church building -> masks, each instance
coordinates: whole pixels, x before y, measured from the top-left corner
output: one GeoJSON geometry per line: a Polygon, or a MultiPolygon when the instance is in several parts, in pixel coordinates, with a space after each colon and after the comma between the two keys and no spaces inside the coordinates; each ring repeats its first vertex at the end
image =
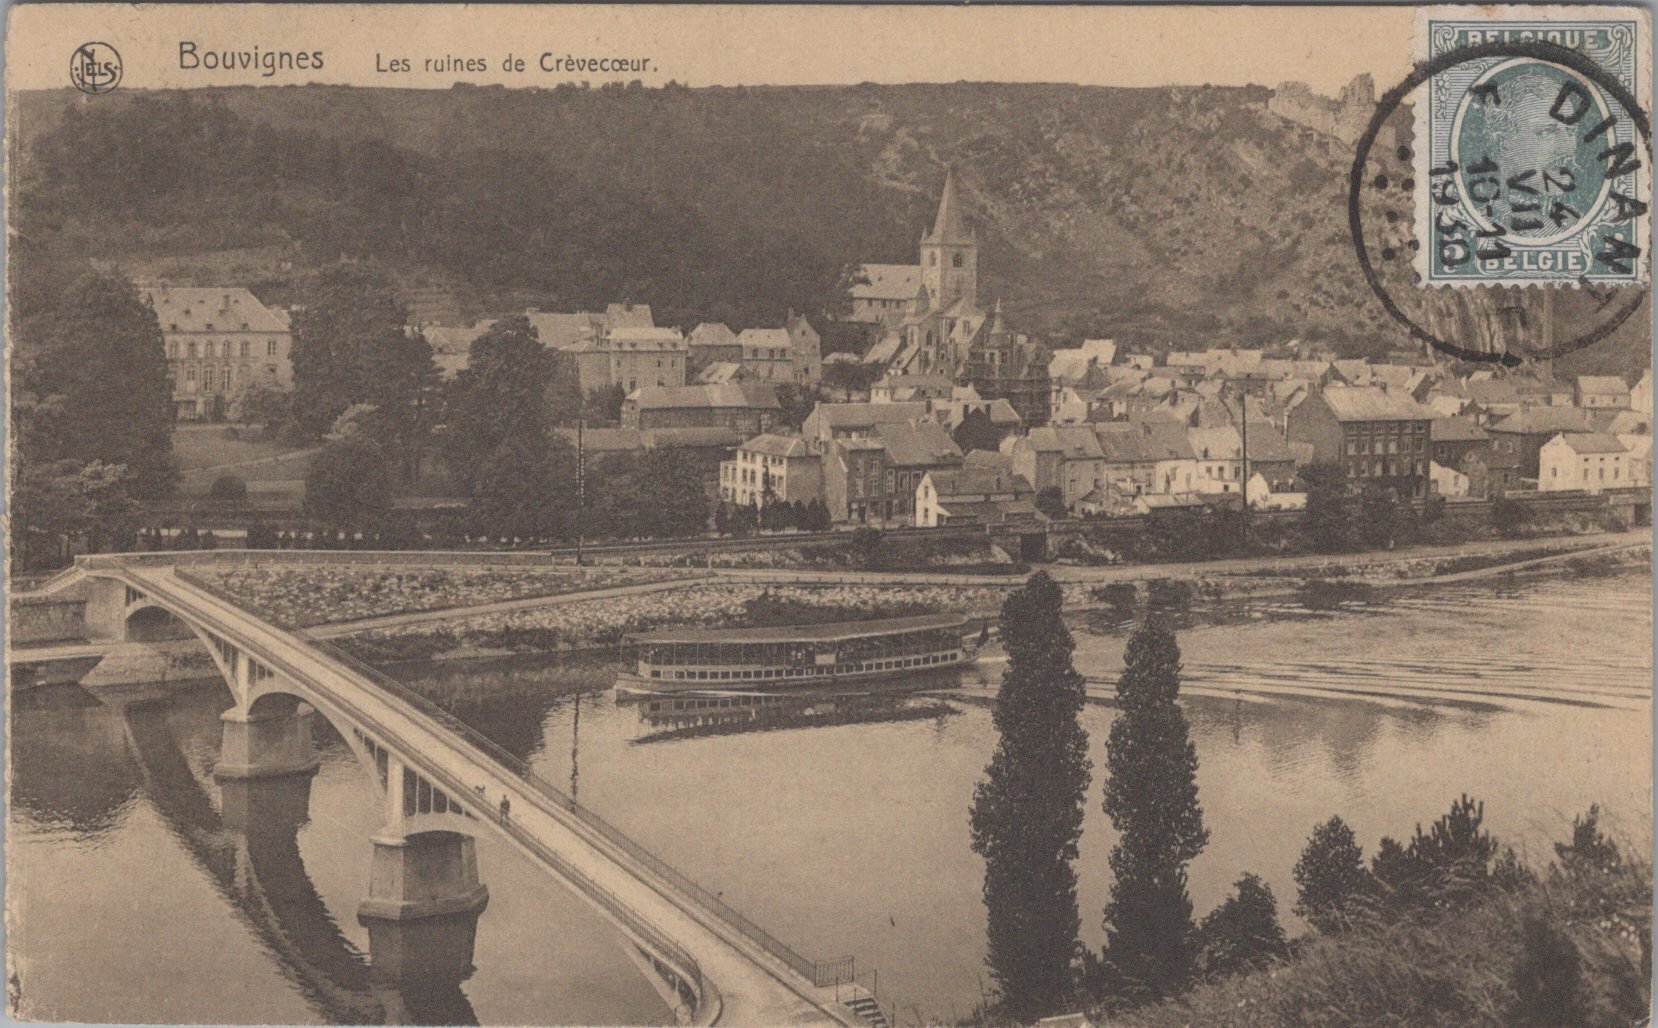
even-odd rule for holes
{"type": "Polygon", "coordinates": [[[977,236],[965,218],[954,171],[952,167],[947,173],[933,227],[919,240],[919,265],[864,265],[861,276],[865,281],[852,289],[855,319],[884,324],[890,330],[874,352],[891,355],[887,363],[891,375],[942,374],[955,378],[964,365],[968,347],[986,319],[977,302],[977,236]],[[904,294],[901,311],[898,306],[900,294],[904,294]]]}

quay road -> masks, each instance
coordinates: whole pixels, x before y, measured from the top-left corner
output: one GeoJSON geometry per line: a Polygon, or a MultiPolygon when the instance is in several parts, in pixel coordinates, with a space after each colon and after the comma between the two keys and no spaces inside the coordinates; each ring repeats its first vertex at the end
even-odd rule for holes
{"type": "MultiPolygon", "coordinates": [[[[1039,566],[1058,582],[1097,585],[1158,579],[1188,580],[1218,576],[1305,573],[1339,567],[1373,567],[1424,560],[1488,556],[1543,549],[1560,551],[1560,557],[1581,555],[1592,550],[1609,550],[1652,544],[1651,528],[1621,532],[1532,539],[1496,540],[1348,554],[1251,557],[1191,562],[1094,566],[1049,564],[1039,566]]],[[[852,584],[1017,585],[1024,581],[1020,575],[956,575],[940,573],[829,571],[806,569],[714,569],[709,572],[725,580],[762,583],[811,584],[815,582],[852,584]]]]}

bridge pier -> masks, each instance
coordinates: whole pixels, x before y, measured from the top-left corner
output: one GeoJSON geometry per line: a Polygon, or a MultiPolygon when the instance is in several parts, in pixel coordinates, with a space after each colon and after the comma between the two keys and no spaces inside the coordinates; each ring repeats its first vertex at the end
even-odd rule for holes
{"type": "Polygon", "coordinates": [[[374,837],[369,896],[359,905],[358,922],[368,929],[371,968],[377,979],[404,992],[407,999],[452,997],[456,986],[472,975],[477,921],[488,903],[488,888],[479,881],[474,838],[456,833],[439,831],[396,836],[382,835],[374,837]]]}
{"type": "Polygon", "coordinates": [[[221,818],[226,827],[251,838],[283,837],[292,838],[308,820],[312,773],[302,772],[283,775],[221,777],[219,781],[221,818]]]}
{"type": "Polygon", "coordinates": [[[219,780],[258,778],[313,774],[320,761],[313,747],[310,724],[311,710],[292,697],[274,694],[263,698],[248,712],[233,708],[221,715],[223,730],[220,759],[213,772],[219,780]]]}

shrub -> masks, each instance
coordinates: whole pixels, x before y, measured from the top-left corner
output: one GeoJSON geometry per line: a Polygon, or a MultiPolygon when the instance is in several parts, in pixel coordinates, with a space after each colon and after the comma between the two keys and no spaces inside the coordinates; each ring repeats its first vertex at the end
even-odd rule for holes
{"type": "Polygon", "coordinates": [[[1363,865],[1363,853],[1352,831],[1339,816],[1332,816],[1330,820],[1316,827],[1293,870],[1293,875],[1298,887],[1298,899],[1294,911],[1317,930],[1326,933],[1338,932],[1347,926],[1360,901],[1373,890],[1374,881],[1363,865]]]}
{"type": "Polygon", "coordinates": [[[1493,529],[1505,538],[1515,538],[1521,535],[1531,517],[1531,512],[1523,503],[1507,498],[1499,498],[1493,504],[1490,511],[1490,521],[1493,529]]]}
{"type": "Polygon", "coordinates": [[[1276,902],[1270,887],[1256,875],[1246,873],[1236,882],[1234,894],[1203,919],[1199,929],[1202,969],[1209,974],[1230,974],[1259,967],[1286,954],[1287,948],[1285,936],[1277,918],[1276,902]]]}
{"type": "Polygon", "coordinates": [[[220,476],[214,480],[209,489],[209,497],[214,501],[230,503],[242,503],[246,501],[248,492],[246,482],[238,476],[230,474],[220,476]]]}

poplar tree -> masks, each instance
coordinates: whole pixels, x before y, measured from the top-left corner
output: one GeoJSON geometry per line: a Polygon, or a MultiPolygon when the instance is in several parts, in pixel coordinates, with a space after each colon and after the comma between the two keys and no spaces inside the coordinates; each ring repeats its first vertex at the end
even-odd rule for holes
{"type": "Polygon", "coordinates": [[[1121,835],[1109,859],[1115,876],[1104,920],[1107,936],[1104,964],[1108,991],[1133,1002],[1169,995],[1182,989],[1194,972],[1198,945],[1187,887],[1187,864],[1201,852],[1208,840],[1196,787],[1197,758],[1185,716],[1176,703],[1180,684],[1180,654],[1174,635],[1154,620],[1132,634],[1125,652],[1125,669],[1116,686],[1120,712],[1108,735],[1104,809],[1121,835]]]}
{"type": "Polygon", "coordinates": [[[984,780],[978,784],[970,814],[973,849],[987,862],[983,890],[988,915],[987,964],[1000,993],[994,1016],[1025,1024],[1063,1008],[1073,995],[1071,965],[1080,924],[1073,864],[1082,827],[1082,806],[1091,775],[1086,736],[1078,720],[1085,696],[1083,679],[1072,665],[1073,640],[1062,619],[1061,587],[1040,571],[1006,599],[1000,615],[1001,638],[1009,658],[992,717],[1000,738],[984,780]]]}

